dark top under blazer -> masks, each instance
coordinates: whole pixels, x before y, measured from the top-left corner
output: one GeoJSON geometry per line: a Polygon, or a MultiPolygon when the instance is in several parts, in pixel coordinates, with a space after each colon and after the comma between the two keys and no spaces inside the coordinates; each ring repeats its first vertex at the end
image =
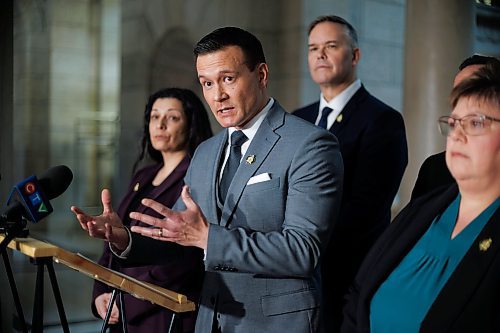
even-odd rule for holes
{"type": "MultiPolygon", "coordinates": [[[[465,255],[435,300],[425,318],[420,331],[428,333],[461,332],[500,332],[500,241],[500,209],[497,209],[465,255]],[[479,244],[486,239],[492,239],[491,246],[485,250],[480,250],[479,244]]],[[[443,212],[459,193],[455,183],[447,188],[440,188],[410,202],[400,213],[370,251],[362,265],[351,288],[344,314],[342,333],[353,333],[370,332],[369,322],[370,304],[372,297],[379,287],[429,228],[435,217],[443,212]]]]}
{"type": "MultiPolygon", "coordinates": [[[[391,217],[391,206],[398,189],[408,161],[405,128],[402,116],[396,111],[371,95],[362,85],[345,106],[341,113],[343,118],[341,122],[335,122],[329,130],[338,138],[344,165],[344,187],[339,220],[334,229],[329,246],[322,261],[322,276],[323,280],[326,317],[330,332],[338,331],[344,300],[344,296],[368,250],[385,228],[389,225],[391,217]]],[[[293,114],[313,123],[319,114],[319,101],[298,110],[293,114]]]]}
{"type": "MultiPolygon", "coordinates": [[[[203,255],[201,250],[186,251],[184,256],[177,261],[173,261],[163,265],[153,265],[133,267],[119,267],[116,259],[112,264],[112,254],[107,243],[105,243],[103,255],[99,260],[99,264],[114,269],[139,280],[147,282],[187,295],[190,300],[197,301],[200,293],[204,270],[202,259],[203,255]]],[[[168,332],[172,312],[162,307],[126,294],[125,299],[125,309],[129,332],[168,332]]],[[[190,162],[189,157],[185,157],[181,162],[161,184],[153,188],[149,194],[144,195],[155,200],[171,208],[179,197],[184,184],[183,180],[190,162]]],[[[145,225],[137,221],[130,221],[128,216],[130,206],[138,193],[133,189],[138,182],[142,186],[151,183],[163,164],[156,164],[139,170],[134,176],[117,210],[118,215],[126,225],[145,225]]],[[[181,315],[182,325],[178,324],[173,332],[192,332],[194,328],[196,313],[192,312],[181,315]]],[[[93,313],[97,316],[94,301],[96,297],[112,290],[106,285],[96,281],[94,285],[92,304],[93,313]]],[[[137,211],[157,216],[156,212],[141,205],[137,211]]]]}
{"type": "MultiPolygon", "coordinates": [[[[276,101],[255,134],[229,188],[225,202],[219,216],[216,194],[219,164],[227,139],[227,129],[198,146],[184,181],[190,186],[192,198],[197,202],[210,224],[205,264],[206,271],[196,326],[196,332],[210,332],[215,320],[224,332],[293,332],[302,333],[319,331],[320,286],[319,257],[328,240],[333,226],[332,217],[338,215],[343,175],[342,161],[337,141],[329,132],[312,125],[284,111],[276,101]],[[247,185],[250,178],[267,172],[272,179],[247,185]]],[[[158,245],[158,252],[151,250],[158,260],[165,260],[180,247],[164,242],[158,242],[133,233],[132,246],[128,261],[141,257],[141,253],[158,245]]],[[[176,204],[175,209],[185,209],[180,199],[176,204]]]]}

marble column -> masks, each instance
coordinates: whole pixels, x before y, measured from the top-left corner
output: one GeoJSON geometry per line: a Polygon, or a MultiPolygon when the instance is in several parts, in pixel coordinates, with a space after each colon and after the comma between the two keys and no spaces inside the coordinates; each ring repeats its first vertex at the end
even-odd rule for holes
{"type": "Polygon", "coordinates": [[[474,1],[468,0],[445,0],[441,1],[423,0],[408,0],[406,10],[405,54],[404,63],[404,91],[403,112],[406,125],[409,149],[409,163],[401,187],[401,201],[403,205],[408,201],[420,167],[426,157],[445,149],[445,138],[441,137],[437,129],[437,117],[449,114],[448,96],[451,90],[453,79],[462,60],[473,53],[475,22],[475,12],[474,1]]]}

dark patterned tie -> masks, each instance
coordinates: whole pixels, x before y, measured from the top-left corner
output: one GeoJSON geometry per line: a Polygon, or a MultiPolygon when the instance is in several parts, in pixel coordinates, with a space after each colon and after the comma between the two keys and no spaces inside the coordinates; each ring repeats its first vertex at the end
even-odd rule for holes
{"type": "Polygon", "coordinates": [[[231,143],[229,156],[224,169],[220,183],[220,192],[221,202],[223,203],[227,195],[227,191],[238,168],[242,156],[241,151],[241,147],[248,139],[242,131],[238,130],[239,131],[234,131],[231,135],[231,143]]]}
{"type": "Polygon", "coordinates": [[[333,110],[332,108],[328,107],[323,107],[321,118],[318,124],[318,126],[323,128],[326,129],[327,129],[327,122],[328,116],[333,110]]]}

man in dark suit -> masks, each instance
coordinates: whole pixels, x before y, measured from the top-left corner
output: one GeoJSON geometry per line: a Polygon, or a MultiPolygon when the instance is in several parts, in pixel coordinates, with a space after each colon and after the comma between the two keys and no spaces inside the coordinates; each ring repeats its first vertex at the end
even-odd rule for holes
{"type": "Polygon", "coordinates": [[[423,195],[439,187],[451,184],[455,182],[446,165],[445,156],[445,151],[431,155],[425,159],[419,170],[416,182],[411,194],[411,200],[423,195]]]}
{"type": "MultiPolygon", "coordinates": [[[[446,165],[445,156],[445,151],[429,156],[421,166],[413,189],[411,195],[411,200],[423,195],[439,187],[451,184],[455,182],[446,165]]],[[[474,75],[474,73],[488,63],[499,62],[497,58],[476,54],[465,59],[459,66],[459,70],[454,79],[453,86],[455,87],[465,79],[469,78],[474,75]]]]}
{"type": "Polygon", "coordinates": [[[404,123],[399,113],[371,95],[356,77],[356,67],[360,58],[356,31],[349,22],[337,16],[322,16],[310,24],[308,42],[308,63],[312,80],[319,85],[321,91],[320,100],[293,113],[298,116],[321,127],[326,128],[338,137],[345,168],[344,189],[339,220],[335,224],[328,248],[322,260],[322,276],[325,317],[329,332],[335,332],[339,329],[344,301],[344,296],[355,275],[362,260],[371,246],[384,229],[389,225],[391,217],[391,206],[400,184],[407,162],[407,147],[404,123]]]}
{"type": "Polygon", "coordinates": [[[319,260],[334,227],[339,210],[342,190],[343,166],[337,140],[333,135],[288,113],[267,93],[268,69],[260,41],[250,33],[239,28],[228,27],[215,30],[200,40],[195,48],[196,66],[204,96],[218,122],[226,129],[200,145],[194,155],[186,176],[181,198],[172,210],[152,200],[143,200],[142,204],[157,211],[163,218],[136,212],[130,214],[131,218],[156,226],[156,228],[134,227],[131,234],[114,228],[104,221],[91,221],[83,226],[92,234],[103,234],[128,262],[165,261],[182,256],[186,246],[194,246],[204,250],[205,275],[196,325],[196,332],[317,332],[321,330],[320,312],[321,294],[319,260]]]}

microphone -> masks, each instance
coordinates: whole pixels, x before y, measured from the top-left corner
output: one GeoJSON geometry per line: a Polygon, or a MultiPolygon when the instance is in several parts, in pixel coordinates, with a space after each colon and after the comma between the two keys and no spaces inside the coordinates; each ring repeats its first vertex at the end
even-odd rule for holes
{"type": "Polygon", "coordinates": [[[60,165],[51,168],[44,172],[38,180],[34,175],[18,183],[13,189],[9,198],[7,208],[0,217],[0,222],[17,222],[23,217],[28,220],[35,223],[39,221],[48,215],[53,211],[49,201],[65,192],[73,179],[73,175],[71,171],[67,166],[60,165]]]}

